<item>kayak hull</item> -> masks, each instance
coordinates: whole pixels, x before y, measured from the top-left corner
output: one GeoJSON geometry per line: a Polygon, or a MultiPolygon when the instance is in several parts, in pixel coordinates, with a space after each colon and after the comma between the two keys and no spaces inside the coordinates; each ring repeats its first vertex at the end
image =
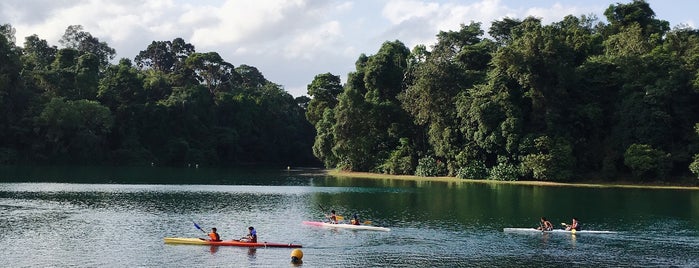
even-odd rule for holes
{"type": "Polygon", "coordinates": [[[574,234],[616,234],[616,232],[612,231],[602,231],[590,230],[572,231],[568,231],[560,229],[556,229],[549,231],[544,231],[538,230],[534,228],[504,228],[503,231],[505,232],[528,233],[551,233],[574,234]]]}
{"type": "Polygon", "coordinates": [[[294,248],[301,248],[303,245],[288,243],[289,244],[281,243],[259,242],[255,243],[249,242],[245,242],[234,240],[212,241],[200,239],[201,238],[174,238],[167,237],[163,240],[167,244],[178,244],[199,245],[222,246],[252,247],[271,247],[294,248]]]}
{"type": "Polygon", "coordinates": [[[308,221],[303,221],[303,224],[307,225],[323,227],[332,228],[348,229],[355,230],[364,230],[379,231],[383,231],[387,232],[390,231],[390,228],[382,227],[367,225],[363,225],[341,224],[333,224],[324,222],[308,221]]]}

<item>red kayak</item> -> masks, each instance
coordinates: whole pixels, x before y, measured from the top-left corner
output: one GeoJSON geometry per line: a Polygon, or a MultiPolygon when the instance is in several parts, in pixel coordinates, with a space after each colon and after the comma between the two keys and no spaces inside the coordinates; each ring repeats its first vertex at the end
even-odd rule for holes
{"type": "Polygon", "coordinates": [[[211,241],[198,238],[164,238],[165,244],[181,244],[200,245],[223,246],[253,247],[272,247],[295,248],[301,248],[302,246],[298,244],[287,243],[281,243],[259,242],[254,243],[235,240],[211,241]]]}

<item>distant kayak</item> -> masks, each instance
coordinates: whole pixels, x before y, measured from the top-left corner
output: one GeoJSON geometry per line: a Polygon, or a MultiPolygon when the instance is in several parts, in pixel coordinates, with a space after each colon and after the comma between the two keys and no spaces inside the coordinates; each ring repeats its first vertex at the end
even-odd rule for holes
{"type": "Polygon", "coordinates": [[[239,240],[225,240],[216,242],[207,240],[203,240],[199,238],[164,238],[165,244],[181,244],[200,245],[223,246],[251,247],[272,247],[295,248],[301,248],[303,245],[288,243],[289,244],[281,243],[259,242],[255,243],[238,241],[239,240]]]}
{"type": "Polygon", "coordinates": [[[548,231],[544,231],[533,228],[504,228],[503,231],[506,232],[532,233],[553,233],[576,234],[615,234],[618,232],[610,231],[597,231],[593,230],[569,231],[561,229],[556,229],[548,231]]]}
{"type": "Polygon", "coordinates": [[[390,231],[390,229],[385,227],[381,227],[369,225],[363,225],[341,224],[333,224],[324,222],[308,221],[303,221],[303,224],[308,225],[324,227],[333,228],[351,229],[356,230],[362,230],[385,231],[390,231]]]}

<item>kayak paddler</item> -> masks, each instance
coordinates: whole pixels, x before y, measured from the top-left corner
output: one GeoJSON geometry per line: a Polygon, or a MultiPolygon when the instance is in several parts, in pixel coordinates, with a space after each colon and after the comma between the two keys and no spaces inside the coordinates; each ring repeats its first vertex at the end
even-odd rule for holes
{"type": "Polygon", "coordinates": [[[549,231],[553,230],[553,226],[551,222],[546,219],[545,217],[541,217],[540,220],[540,226],[536,229],[539,230],[545,231],[549,231]]]}
{"type": "Polygon", "coordinates": [[[353,218],[350,221],[352,225],[360,225],[360,222],[358,218],[358,216],[355,212],[355,214],[353,214],[353,218]]]}
{"type": "Polygon", "coordinates": [[[577,218],[575,217],[572,218],[572,222],[570,225],[566,224],[566,231],[572,231],[570,230],[580,231],[580,224],[577,218]]]}
{"type": "Polygon", "coordinates": [[[219,233],[218,235],[217,230],[216,228],[212,228],[210,233],[208,233],[209,239],[211,241],[217,241],[215,242],[221,241],[220,238],[219,233]]]}
{"type": "Polygon", "coordinates": [[[239,240],[242,242],[258,243],[257,242],[257,234],[255,229],[251,226],[249,227],[248,228],[248,235],[247,235],[239,240]]]}
{"type": "Polygon", "coordinates": [[[330,223],[335,224],[339,223],[338,222],[336,214],[336,211],[335,210],[331,210],[331,215],[326,217],[330,220],[330,223]]]}

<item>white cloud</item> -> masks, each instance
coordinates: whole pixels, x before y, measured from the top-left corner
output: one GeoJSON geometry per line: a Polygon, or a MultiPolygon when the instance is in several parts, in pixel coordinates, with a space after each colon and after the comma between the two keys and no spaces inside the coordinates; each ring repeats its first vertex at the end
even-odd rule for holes
{"type": "Polygon", "coordinates": [[[482,22],[481,28],[487,31],[492,21],[513,14],[513,10],[504,5],[498,0],[490,0],[472,1],[467,4],[456,2],[449,2],[442,4],[430,1],[410,1],[392,0],[385,5],[382,14],[394,25],[382,35],[388,40],[398,39],[403,41],[409,48],[419,44],[432,45],[436,42],[436,35],[441,31],[460,30],[460,25],[474,22],[482,22]]]}
{"type": "Polygon", "coordinates": [[[390,0],[384,7],[382,11],[383,16],[387,18],[392,24],[399,24],[412,19],[424,19],[429,18],[438,13],[440,6],[438,3],[427,3],[423,1],[414,1],[390,0]]]}
{"type": "Polygon", "coordinates": [[[558,3],[557,3],[549,7],[545,7],[529,8],[524,12],[523,17],[531,16],[543,19],[542,20],[542,24],[549,24],[560,21],[566,16],[571,15],[575,16],[586,15],[592,13],[599,12],[599,9],[591,10],[589,8],[582,8],[575,6],[564,6],[558,3]]]}
{"type": "Polygon", "coordinates": [[[346,1],[348,2],[342,2],[338,4],[337,4],[335,8],[337,12],[347,12],[351,11],[354,7],[354,2],[346,1]]]}
{"type": "Polygon", "coordinates": [[[303,33],[293,38],[290,43],[285,46],[284,51],[284,57],[292,59],[298,58],[306,60],[310,60],[319,56],[318,52],[322,51],[332,54],[335,49],[331,49],[333,44],[337,44],[337,40],[341,37],[341,30],[340,23],[336,21],[330,21],[314,29],[308,29],[303,33]]]}
{"type": "MultiPolygon", "coordinates": [[[[216,51],[227,61],[237,66],[246,64],[257,67],[269,80],[285,86],[293,95],[305,94],[305,88],[316,74],[328,72],[344,77],[354,69],[354,63],[361,53],[374,54],[384,41],[400,40],[410,48],[418,44],[433,45],[439,31],[459,30],[460,24],[467,24],[473,21],[482,23],[482,28],[486,33],[492,21],[506,17],[522,19],[530,15],[543,18],[544,24],[559,21],[566,15],[601,14],[611,2],[600,0],[581,1],[565,0],[552,0],[528,2],[513,0],[321,0],[146,0],[1,0],[0,5],[0,24],[9,23],[17,29],[17,41],[20,45],[26,36],[35,34],[55,46],[68,26],[78,24],[93,35],[116,49],[119,57],[133,58],[153,41],[171,40],[179,36],[193,44],[199,52],[216,51]]],[[[683,22],[693,27],[696,25],[690,6],[696,3],[688,0],[682,5],[689,6],[679,12],[674,4],[652,0],[652,6],[661,19],[670,20],[672,26],[683,22]]]]}

